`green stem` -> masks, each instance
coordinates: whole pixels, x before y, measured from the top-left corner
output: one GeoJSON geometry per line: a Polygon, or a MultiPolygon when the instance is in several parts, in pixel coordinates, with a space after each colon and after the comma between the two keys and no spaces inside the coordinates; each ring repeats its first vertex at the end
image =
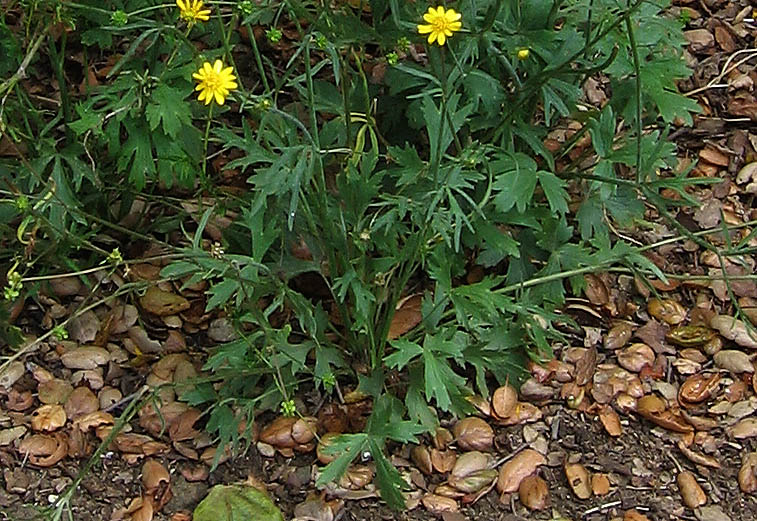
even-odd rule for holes
{"type": "Polygon", "coordinates": [[[637,183],[641,183],[643,178],[641,154],[642,146],[642,122],[641,118],[642,114],[642,88],[640,70],[640,60],[634,32],[632,19],[629,15],[625,21],[632,53],[635,72],[635,87],[636,109],[635,113],[636,143],[636,179],[637,183]]]}
{"type": "Polygon", "coordinates": [[[210,104],[204,135],[203,144],[204,148],[202,170],[202,182],[204,187],[207,187],[208,182],[207,179],[207,161],[208,155],[209,135],[213,112],[213,108],[215,103],[214,101],[210,104]]]}

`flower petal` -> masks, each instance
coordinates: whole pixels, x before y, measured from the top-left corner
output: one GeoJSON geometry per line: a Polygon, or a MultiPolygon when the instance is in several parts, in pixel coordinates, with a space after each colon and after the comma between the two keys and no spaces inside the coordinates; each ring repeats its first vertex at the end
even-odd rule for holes
{"type": "Polygon", "coordinates": [[[217,91],[215,93],[215,100],[218,105],[223,105],[225,100],[224,96],[221,93],[217,91]]]}
{"type": "Polygon", "coordinates": [[[446,38],[444,32],[439,32],[437,36],[437,41],[440,46],[442,46],[445,44],[446,38]]]}
{"type": "Polygon", "coordinates": [[[218,59],[214,62],[213,67],[213,69],[216,74],[220,74],[223,68],[223,62],[219,59],[218,59]]]}
{"type": "Polygon", "coordinates": [[[434,28],[433,27],[432,25],[419,25],[418,24],[417,29],[420,34],[426,34],[432,32],[434,28]]]}

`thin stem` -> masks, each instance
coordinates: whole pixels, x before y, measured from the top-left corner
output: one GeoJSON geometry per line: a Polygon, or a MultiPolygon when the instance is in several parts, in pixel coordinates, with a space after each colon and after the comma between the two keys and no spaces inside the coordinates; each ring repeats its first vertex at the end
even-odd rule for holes
{"type": "Polygon", "coordinates": [[[631,47],[635,72],[635,84],[636,112],[635,116],[636,138],[636,179],[637,183],[641,183],[643,178],[641,154],[642,148],[642,91],[642,87],[640,69],[640,60],[634,32],[632,19],[629,15],[625,20],[629,41],[631,47]]]}
{"type": "Polygon", "coordinates": [[[208,114],[203,140],[204,148],[202,170],[202,177],[203,185],[207,187],[207,171],[206,169],[207,165],[208,151],[209,139],[209,135],[211,124],[214,105],[216,103],[211,102],[209,109],[208,114]]]}

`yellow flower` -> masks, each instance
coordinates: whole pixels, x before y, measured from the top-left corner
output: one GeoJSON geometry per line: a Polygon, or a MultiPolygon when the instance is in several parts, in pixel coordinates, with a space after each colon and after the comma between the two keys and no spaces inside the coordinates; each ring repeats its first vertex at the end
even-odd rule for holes
{"type": "Polygon", "coordinates": [[[418,25],[418,32],[421,34],[429,34],[428,39],[428,44],[432,44],[436,41],[442,47],[445,43],[447,38],[453,35],[453,32],[459,31],[462,27],[461,18],[461,14],[451,9],[446,9],[442,6],[438,6],[436,9],[429,7],[428,12],[423,15],[424,20],[429,24],[422,24],[418,25]]]}
{"type": "Polygon", "coordinates": [[[521,60],[527,60],[530,55],[530,50],[527,48],[522,48],[517,51],[517,57],[521,60]]]}
{"type": "Polygon", "coordinates": [[[194,23],[197,21],[208,21],[211,10],[207,9],[203,9],[204,5],[203,0],[176,0],[176,4],[180,10],[180,17],[190,24],[194,23]]]}
{"type": "Polygon", "coordinates": [[[198,72],[194,73],[193,77],[199,82],[195,90],[199,91],[198,100],[204,101],[207,106],[213,99],[219,105],[223,105],[227,96],[231,90],[237,89],[236,77],[233,73],[233,67],[228,67],[224,68],[221,60],[216,60],[212,66],[209,62],[205,62],[198,72]]]}

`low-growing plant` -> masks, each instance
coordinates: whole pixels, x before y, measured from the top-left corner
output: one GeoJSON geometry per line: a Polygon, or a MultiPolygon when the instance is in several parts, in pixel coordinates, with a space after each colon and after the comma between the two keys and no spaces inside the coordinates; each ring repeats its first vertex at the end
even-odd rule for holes
{"type": "MultiPolygon", "coordinates": [[[[238,422],[268,408],[294,414],[293,394],[305,383],[330,394],[346,386],[374,400],[364,432],[345,434],[330,447],[339,456],[321,472],[319,485],[337,478],[357,456],[371,452],[382,497],[394,508],[403,505],[403,479],[384,454],[387,442],[408,443],[439,425],[439,414],[465,415],[473,409],[467,397],[486,393],[490,382],[518,381],[527,363],[546,357],[568,319],[559,312],[568,291],[581,291],[586,273],[617,264],[659,273],[643,255],[611,231],[643,218],[641,195],[664,207],[661,189],[673,189],[686,201],[687,173],[671,175],[675,147],[666,140],[665,125],[690,121],[697,104],[676,93],[675,79],[686,76],[680,22],[664,13],[668,1],[558,0],[547,2],[468,0],[438,6],[392,0],[326,3],[310,1],[177,2],[178,6],[155,6],[143,1],[125,2],[110,12],[89,4],[63,2],[64,13],[77,22],[82,45],[98,57],[118,53],[102,83],[76,102],[62,100],[59,114],[69,134],[64,139],[42,138],[34,150],[35,163],[1,175],[13,179],[20,193],[39,201],[28,214],[34,222],[52,222],[78,237],[84,235],[94,206],[104,211],[97,224],[106,226],[129,209],[134,200],[177,186],[201,194],[197,229],[187,232],[183,259],[164,268],[161,276],[182,279],[186,286],[208,280],[207,311],[223,308],[236,326],[239,338],[213,349],[205,368],[222,384],[201,384],[187,397],[192,404],[210,406],[208,427],[225,444],[239,441],[238,422]],[[208,156],[229,158],[223,168],[245,174],[248,188],[232,196],[219,192],[208,156]],[[203,244],[203,233],[230,209],[238,215],[215,248],[203,244]],[[420,302],[414,326],[400,335],[391,327],[409,301],[420,302]],[[590,104],[583,89],[588,78],[603,85],[608,99],[590,104]],[[250,72],[242,73],[237,47],[243,35],[250,44],[250,72]],[[116,200],[122,212],[111,213],[116,200]],[[188,98],[195,89],[200,102],[188,98]]],[[[155,226],[162,233],[178,227],[173,217],[155,226]]],[[[66,39],[51,42],[51,51],[62,52],[66,39]]],[[[0,206],[6,212],[18,195],[0,206]]],[[[5,48],[15,41],[0,35],[5,48]]]]}

